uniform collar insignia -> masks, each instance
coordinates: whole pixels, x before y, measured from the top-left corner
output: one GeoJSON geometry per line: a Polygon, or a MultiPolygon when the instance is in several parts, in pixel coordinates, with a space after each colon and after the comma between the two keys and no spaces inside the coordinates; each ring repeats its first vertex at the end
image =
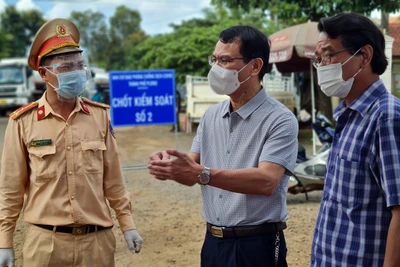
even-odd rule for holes
{"type": "Polygon", "coordinates": [[[39,107],[36,112],[37,112],[37,119],[40,120],[44,118],[45,116],[45,106],[43,105],[39,107]]]}
{"type": "Polygon", "coordinates": [[[85,103],[81,100],[80,103],[81,106],[83,111],[87,114],[90,115],[90,111],[85,103]]]}

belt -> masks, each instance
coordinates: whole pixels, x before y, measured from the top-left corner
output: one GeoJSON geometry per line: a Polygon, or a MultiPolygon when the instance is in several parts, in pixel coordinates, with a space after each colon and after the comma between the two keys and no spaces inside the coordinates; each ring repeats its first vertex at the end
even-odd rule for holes
{"type": "Polygon", "coordinates": [[[94,232],[112,228],[112,226],[108,227],[105,227],[93,225],[86,225],[77,227],[59,226],[46,225],[38,224],[32,224],[38,227],[56,232],[68,233],[74,235],[83,235],[88,234],[94,232]]]}
{"type": "Polygon", "coordinates": [[[286,222],[278,222],[274,223],[266,223],[259,225],[249,226],[227,227],[221,227],[212,225],[207,222],[207,230],[215,237],[222,238],[243,237],[254,236],[278,232],[287,228],[286,222]]]}

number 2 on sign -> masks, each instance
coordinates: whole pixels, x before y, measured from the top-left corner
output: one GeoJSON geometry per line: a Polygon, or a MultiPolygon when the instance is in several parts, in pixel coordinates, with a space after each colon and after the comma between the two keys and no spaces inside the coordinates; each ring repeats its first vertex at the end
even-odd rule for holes
{"type": "Polygon", "coordinates": [[[141,122],[152,122],[152,112],[147,112],[147,115],[145,109],[144,109],[140,112],[136,112],[135,114],[136,122],[140,123],[141,122]]]}

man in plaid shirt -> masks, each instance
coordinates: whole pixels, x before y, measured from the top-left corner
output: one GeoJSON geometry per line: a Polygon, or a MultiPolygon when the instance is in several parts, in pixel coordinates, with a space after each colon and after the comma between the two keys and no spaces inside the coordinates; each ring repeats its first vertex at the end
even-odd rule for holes
{"type": "Polygon", "coordinates": [[[311,258],[311,267],[335,266],[339,267],[362,266],[400,266],[400,108],[400,101],[388,92],[379,77],[385,70],[388,64],[385,54],[385,42],[383,34],[368,18],[354,13],[346,13],[321,19],[318,25],[320,33],[314,60],[314,64],[318,73],[318,82],[323,92],[330,96],[336,96],[344,99],[335,110],[334,115],[337,125],[332,146],[326,167],[325,178],[325,185],[318,218],[315,227],[311,258]]]}

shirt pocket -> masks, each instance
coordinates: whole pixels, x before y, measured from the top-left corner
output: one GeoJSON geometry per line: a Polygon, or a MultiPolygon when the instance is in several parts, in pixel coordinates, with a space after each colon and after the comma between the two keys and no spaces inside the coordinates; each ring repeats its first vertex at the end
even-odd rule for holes
{"type": "Polygon", "coordinates": [[[331,179],[331,186],[332,190],[331,194],[331,198],[341,204],[345,207],[350,207],[362,203],[364,196],[365,180],[365,176],[361,170],[360,162],[353,161],[345,159],[337,155],[336,159],[334,175],[334,179],[331,179]]]}
{"type": "Polygon", "coordinates": [[[33,182],[40,183],[46,182],[57,178],[58,163],[56,157],[56,148],[55,144],[50,146],[30,147],[28,148],[29,156],[31,163],[30,165],[32,170],[33,178],[32,176],[33,182]]]}
{"type": "Polygon", "coordinates": [[[83,155],[84,171],[87,173],[99,173],[103,171],[103,153],[106,149],[105,143],[104,140],[96,140],[92,141],[81,141],[82,155],[83,155]]]}

